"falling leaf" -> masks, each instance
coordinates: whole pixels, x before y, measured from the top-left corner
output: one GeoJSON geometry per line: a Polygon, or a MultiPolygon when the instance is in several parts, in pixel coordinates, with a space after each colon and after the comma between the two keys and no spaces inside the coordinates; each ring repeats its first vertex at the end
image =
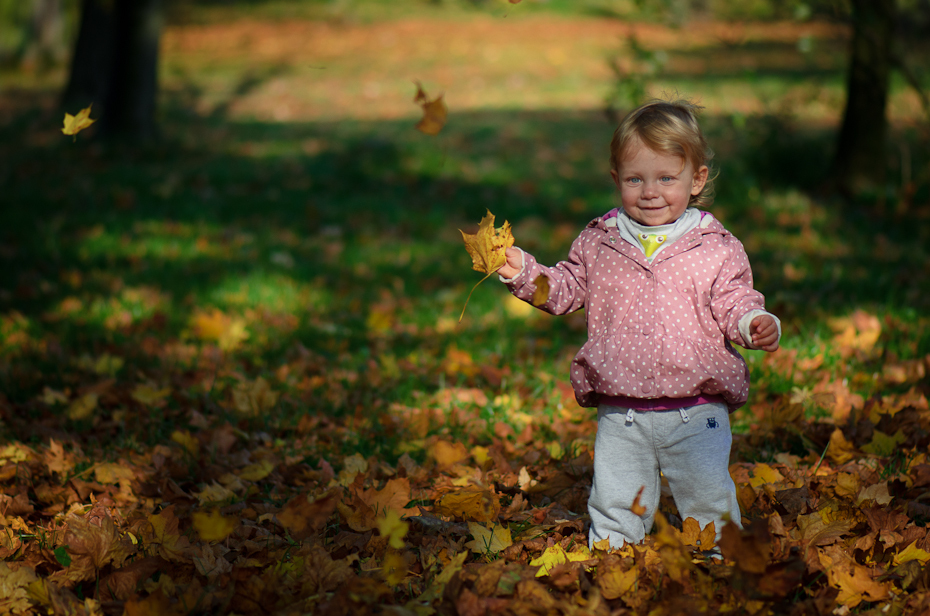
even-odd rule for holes
{"type": "Polygon", "coordinates": [[[429,135],[437,135],[442,129],[446,123],[448,111],[442,97],[444,96],[440,95],[431,101],[419,82],[415,82],[417,86],[417,92],[414,98],[414,102],[420,105],[423,110],[423,117],[415,127],[423,133],[429,135]]]}
{"type": "Polygon", "coordinates": [[[377,526],[380,534],[388,539],[388,544],[395,549],[401,549],[405,546],[404,539],[409,528],[409,523],[401,520],[401,516],[395,510],[391,509],[386,512],[385,517],[380,519],[377,526]]]}
{"type": "Polygon", "coordinates": [[[637,493],[633,503],[630,507],[630,512],[637,516],[643,516],[646,512],[646,507],[641,504],[641,498],[645,488],[645,486],[641,486],[637,493]]]}
{"type": "Polygon", "coordinates": [[[533,293],[532,300],[533,306],[542,306],[548,301],[550,290],[550,285],[548,277],[541,273],[534,281],[535,289],[533,293]]]}
{"type": "Polygon", "coordinates": [[[191,515],[194,528],[203,541],[211,542],[220,541],[229,536],[238,525],[238,521],[236,518],[223,516],[218,509],[213,509],[209,513],[199,512],[195,512],[191,515]]]}
{"type": "Polygon", "coordinates": [[[511,231],[510,223],[506,221],[500,228],[494,228],[494,221],[495,217],[488,209],[486,214],[479,223],[479,231],[474,234],[468,234],[460,230],[467,252],[472,258],[474,270],[486,274],[473,288],[467,299],[459,320],[460,323],[472,293],[477,286],[506,263],[505,251],[514,245],[514,238],[511,231]]]}
{"type": "Polygon", "coordinates": [[[512,545],[511,531],[508,527],[492,524],[488,528],[476,522],[469,522],[468,527],[471,534],[474,539],[466,543],[465,547],[476,553],[485,554],[496,554],[502,550],[512,545]]]}
{"type": "Polygon", "coordinates": [[[92,125],[96,120],[90,119],[92,104],[86,108],[79,111],[77,115],[72,115],[65,112],[64,124],[62,130],[62,134],[74,136],[76,141],[76,134],[92,125]]]}

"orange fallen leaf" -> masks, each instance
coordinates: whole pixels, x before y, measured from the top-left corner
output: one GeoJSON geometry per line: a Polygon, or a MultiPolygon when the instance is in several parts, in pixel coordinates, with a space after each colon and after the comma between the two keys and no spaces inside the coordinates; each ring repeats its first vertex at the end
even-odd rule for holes
{"type": "Polygon", "coordinates": [[[333,490],[310,502],[307,494],[301,494],[291,499],[277,516],[278,520],[288,531],[293,538],[299,541],[305,540],[321,529],[334,511],[339,501],[339,494],[333,490]]]}
{"type": "Polygon", "coordinates": [[[439,514],[460,517],[467,520],[472,520],[480,522],[488,522],[496,519],[500,512],[500,503],[499,494],[473,486],[444,494],[434,506],[434,511],[439,514]]]}
{"type": "Polygon", "coordinates": [[[615,556],[602,559],[597,568],[597,583],[604,598],[609,600],[616,599],[629,592],[640,578],[640,572],[635,566],[624,569],[620,559],[615,556]]]}

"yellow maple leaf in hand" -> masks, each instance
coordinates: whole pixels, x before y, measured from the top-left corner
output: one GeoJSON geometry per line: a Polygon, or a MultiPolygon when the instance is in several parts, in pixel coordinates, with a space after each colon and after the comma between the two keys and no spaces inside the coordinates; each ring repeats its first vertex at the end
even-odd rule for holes
{"type": "Polygon", "coordinates": [[[92,104],[86,108],[79,111],[77,115],[65,114],[64,122],[62,130],[63,134],[74,136],[75,142],[77,133],[91,126],[96,120],[90,118],[92,104]]]}
{"type": "Polygon", "coordinates": [[[459,320],[461,322],[467,304],[475,288],[492,274],[506,264],[506,250],[514,245],[514,239],[509,222],[505,221],[499,229],[494,227],[495,216],[487,209],[487,215],[480,221],[478,233],[468,234],[460,230],[468,253],[473,259],[473,269],[486,274],[475,286],[469,294],[459,320]]]}
{"type": "Polygon", "coordinates": [[[416,126],[416,129],[425,134],[430,135],[435,135],[439,133],[446,123],[448,110],[443,100],[443,94],[432,100],[431,101],[420,83],[416,82],[417,88],[417,92],[414,98],[414,102],[420,105],[423,110],[424,116],[416,126]]]}

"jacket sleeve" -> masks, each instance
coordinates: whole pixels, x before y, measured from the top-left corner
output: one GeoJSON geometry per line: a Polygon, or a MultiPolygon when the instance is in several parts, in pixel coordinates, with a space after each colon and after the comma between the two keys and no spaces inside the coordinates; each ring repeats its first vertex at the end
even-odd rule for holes
{"type": "Polygon", "coordinates": [[[539,264],[531,254],[524,252],[524,266],[521,272],[512,279],[505,282],[514,296],[531,304],[537,287],[536,281],[540,275],[545,275],[549,282],[549,293],[547,301],[536,307],[546,312],[556,315],[568,314],[584,307],[587,296],[587,268],[585,246],[586,231],[573,242],[567,259],[552,267],[539,264]]]}
{"type": "Polygon", "coordinates": [[[748,257],[742,244],[733,235],[726,239],[728,254],[722,265],[711,291],[711,310],[714,318],[727,339],[746,348],[755,348],[750,340],[744,339],[739,326],[742,317],[752,311],[757,310],[764,311],[764,296],[753,288],[753,279],[748,257]]]}

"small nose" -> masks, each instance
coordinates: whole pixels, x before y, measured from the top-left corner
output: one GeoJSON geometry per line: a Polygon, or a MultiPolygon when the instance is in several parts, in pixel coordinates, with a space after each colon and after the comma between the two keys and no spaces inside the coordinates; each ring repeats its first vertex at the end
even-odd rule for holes
{"type": "Polygon", "coordinates": [[[657,187],[654,183],[650,182],[645,182],[643,188],[643,196],[647,198],[652,198],[658,196],[658,192],[657,187]]]}

